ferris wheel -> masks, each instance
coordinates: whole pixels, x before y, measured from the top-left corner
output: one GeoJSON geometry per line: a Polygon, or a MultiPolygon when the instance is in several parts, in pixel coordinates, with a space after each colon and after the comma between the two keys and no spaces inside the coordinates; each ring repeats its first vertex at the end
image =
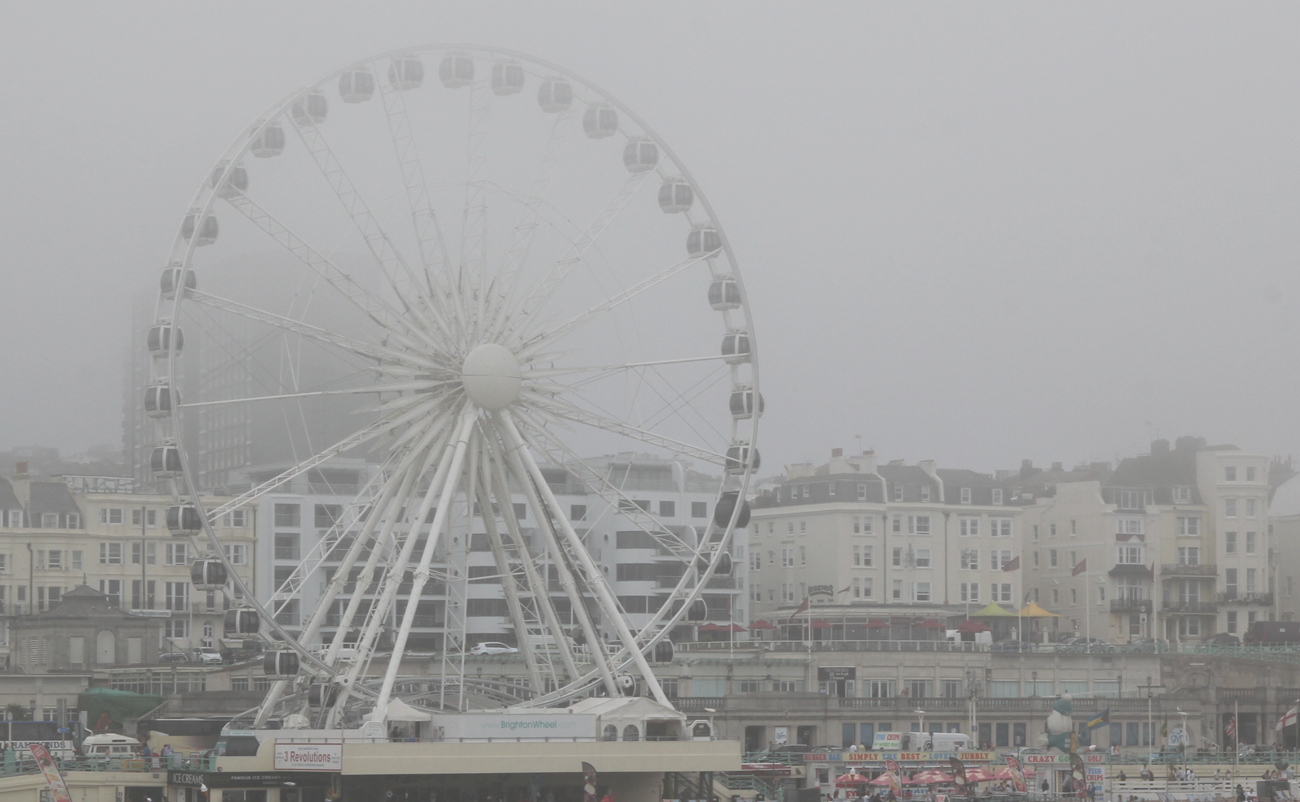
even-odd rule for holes
{"type": "Polygon", "coordinates": [[[143,405],[154,422],[153,477],[171,483],[178,502],[165,516],[173,536],[196,538],[195,583],[225,590],[243,607],[227,613],[227,632],[269,641],[265,670],[276,679],[254,722],[296,713],[300,726],[344,727],[381,719],[392,700],[453,710],[493,704],[493,691],[465,674],[466,603],[471,580],[496,583],[530,683],[525,705],[556,706],[583,695],[644,692],[668,704],[649,664],[665,655],[674,626],[703,619],[702,592],[714,576],[730,572],[732,532],[747,525],[746,487],[758,461],[755,433],[762,408],[753,324],[738,265],[717,216],[685,166],[644,121],[613,96],[562,67],[506,50],[457,44],[396,51],[357,62],[285,96],[240,134],[201,183],[173,243],[149,336],[152,375],[143,405]],[[327,531],[260,602],[222,552],[213,525],[231,512],[265,501],[298,479],[330,486],[331,465],[370,465],[356,482],[326,488],[347,502],[330,511],[327,531]],[[629,616],[554,483],[557,474],[579,484],[652,542],[671,579],[649,618],[629,616]],[[646,452],[675,456],[715,480],[716,499],[706,520],[682,524],[630,496],[623,478],[592,456],[646,452]],[[431,608],[441,637],[434,677],[403,674],[403,660],[431,608]],[[473,572],[455,561],[473,541],[491,556],[473,572]],[[233,487],[231,500],[206,507],[200,492],[233,487]]]}

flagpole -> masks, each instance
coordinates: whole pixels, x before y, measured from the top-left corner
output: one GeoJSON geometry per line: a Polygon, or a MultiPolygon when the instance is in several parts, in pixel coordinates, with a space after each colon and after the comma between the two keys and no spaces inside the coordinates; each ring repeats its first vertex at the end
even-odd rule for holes
{"type": "Polygon", "coordinates": [[[1234,700],[1234,716],[1233,720],[1234,730],[1234,781],[1237,776],[1239,769],[1239,734],[1240,730],[1239,715],[1239,701],[1234,700]]]}

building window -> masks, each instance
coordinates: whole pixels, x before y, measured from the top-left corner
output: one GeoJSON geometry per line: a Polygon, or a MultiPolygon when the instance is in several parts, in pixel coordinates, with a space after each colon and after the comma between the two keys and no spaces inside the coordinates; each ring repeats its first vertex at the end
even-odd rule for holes
{"type": "MultiPolygon", "coordinates": [[[[587,511],[587,505],[583,504],[575,504],[570,506],[570,521],[583,521],[586,519],[587,511]]],[[[701,517],[697,515],[696,517],[701,517]]]]}
{"type": "Polygon", "coordinates": [[[873,579],[870,577],[862,578],[862,597],[868,599],[873,598],[873,579]]]}
{"type": "Polygon", "coordinates": [[[807,566],[806,553],[806,546],[800,546],[799,548],[800,562],[800,566],[807,566]]]}
{"type": "Polygon", "coordinates": [[[828,496],[834,497],[836,494],[836,484],[832,482],[827,484],[828,496]]]}
{"type": "Polygon", "coordinates": [[[979,570],[979,564],[980,562],[978,549],[962,549],[960,553],[960,568],[964,570],[979,570]]]}
{"type": "Polygon", "coordinates": [[[895,483],[893,486],[893,499],[895,502],[899,502],[903,501],[903,488],[901,484],[895,483]]]}
{"type": "Polygon", "coordinates": [[[277,527],[284,527],[295,528],[300,526],[300,506],[297,504],[276,503],[274,506],[274,525],[277,527]]]}
{"type": "MultiPolygon", "coordinates": [[[[330,529],[338,522],[341,517],[342,511],[341,505],[333,504],[316,504],[314,507],[314,524],[317,529],[330,529]]],[[[284,524],[287,526],[294,524],[284,524]]]]}
{"type": "Polygon", "coordinates": [[[975,537],[979,535],[979,527],[980,519],[976,517],[959,517],[959,528],[960,536],[965,537],[975,537]]]}
{"type": "Polygon", "coordinates": [[[1049,567],[1054,568],[1058,567],[1058,555],[1056,549],[1048,549],[1049,563],[1049,567]]]}
{"type": "Polygon", "coordinates": [[[901,533],[901,523],[902,517],[899,515],[894,515],[892,518],[892,531],[896,533],[901,533]]]}
{"type": "Polygon", "coordinates": [[[1237,634],[1238,630],[1238,613],[1235,611],[1228,611],[1226,614],[1226,631],[1230,634],[1237,634]]]}
{"type": "Polygon", "coordinates": [[[247,525],[247,519],[246,510],[241,509],[232,511],[229,515],[227,525],[231,528],[245,528],[247,525]]]}
{"type": "Polygon", "coordinates": [[[960,601],[978,603],[979,601],[979,583],[970,583],[962,582],[960,585],[960,601]]]}
{"type": "Polygon", "coordinates": [[[1132,536],[1144,534],[1144,519],[1140,518],[1122,517],[1116,519],[1116,534],[1132,536]]]}
{"type": "Polygon", "coordinates": [[[1200,536],[1199,525],[1199,517],[1193,516],[1179,516],[1177,520],[1177,531],[1179,536],[1200,536]]]}
{"type": "Polygon", "coordinates": [[[1057,526],[1054,522],[1049,525],[1049,538],[1055,538],[1057,535],[1057,526]]]}
{"type": "Polygon", "coordinates": [[[1233,518],[1237,517],[1237,500],[1234,498],[1228,498],[1224,500],[1225,506],[1225,517],[1233,518]]]}
{"type": "Polygon", "coordinates": [[[853,565],[856,567],[861,567],[861,551],[860,546],[855,545],[853,548],[853,565]]]}
{"type": "Polygon", "coordinates": [[[1230,600],[1237,598],[1238,592],[1238,569],[1234,568],[1225,568],[1225,597],[1230,600]]]}
{"type": "Polygon", "coordinates": [[[660,500],[658,506],[660,517],[675,517],[675,502],[670,500],[660,500]]]}
{"type": "Polygon", "coordinates": [[[1200,551],[1199,547],[1180,547],[1177,549],[1178,559],[1178,564],[1185,566],[1196,566],[1200,565],[1200,551]]]}
{"type": "Polygon", "coordinates": [[[101,543],[99,550],[99,564],[104,565],[119,565],[123,564],[123,553],[122,544],[118,543],[101,543]]]}
{"type": "Polygon", "coordinates": [[[867,485],[863,484],[857,484],[857,500],[865,502],[867,499],[867,485]]]}
{"type": "Polygon", "coordinates": [[[1257,586],[1256,582],[1257,574],[1257,569],[1253,568],[1246,568],[1246,593],[1249,595],[1253,595],[1257,593],[1257,586]]]}
{"type": "Polygon", "coordinates": [[[1247,498],[1245,501],[1245,513],[1246,517],[1256,517],[1256,499],[1252,498],[1247,498]]]}
{"type": "Polygon", "coordinates": [[[7,517],[7,524],[9,528],[22,528],[23,511],[16,509],[14,510],[9,510],[7,517]]]}
{"type": "Polygon", "coordinates": [[[894,548],[892,551],[892,567],[902,567],[903,552],[903,548],[894,548]]]}
{"type": "Polygon", "coordinates": [[[902,596],[902,580],[894,579],[891,594],[893,600],[901,600],[902,596]]]}
{"type": "Polygon", "coordinates": [[[1245,469],[1246,481],[1251,482],[1256,481],[1256,468],[1253,466],[1247,466],[1245,469]]]}
{"type": "Polygon", "coordinates": [[[1237,481],[1237,468],[1234,466],[1225,466],[1225,481],[1237,481]]]}
{"type": "Polygon", "coordinates": [[[931,549],[917,549],[915,559],[915,567],[920,568],[931,568],[931,549]]]}
{"type": "Polygon", "coordinates": [[[972,493],[971,488],[967,487],[960,488],[960,504],[968,505],[972,503],[972,493]]]}
{"type": "Polygon", "coordinates": [[[124,519],[123,509],[119,508],[101,508],[100,513],[100,521],[104,524],[119,525],[123,523],[124,519]]]}
{"type": "Polygon", "coordinates": [[[1184,486],[1178,486],[1173,488],[1173,499],[1175,503],[1190,503],[1191,499],[1191,491],[1190,487],[1184,486]]]}
{"type": "Polygon", "coordinates": [[[223,550],[227,559],[234,565],[247,565],[247,548],[246,544],[223,544],[223,550]]]}
{"type": "Polygon", "coordinates": [[[1245,546],[1246,554],[1251,555],[1256,554],[1256,532],[1247,531],[1245,538],[1245,546]]]}
{"type": "Polygon", "coordinates": [[[931,583],[927,582],[917,582],[914,586],[914,601],[919,602],[927,602],[931,601],[931,583]]]}
{"type": "Polygon", "coordinates": [[[923,503],[927,503],[931,501],[931,489],[929,485],[922,485],[921,490],[921,494],[920,498],[923,503]]]}
{"type": "Polygon", "coordinates": [[[1011,537],[1012,532],[1011,527],[1013,522],[1008,518],[991,518],[989,522],[990,524],[990,537],[1011,537]]]}
{"type": "Polygon", "coordinates": [[[187,543],[170,543],[165,543],[164,558],[164,564],[170,566],[183,566],[188,564],[187,555],[187,543]]]}
{"type": "Polygon", "coordinates": [[[1040,568],[1040,554],[1036,549],[1033,553],[1033,568],[1040,568]]]}
{"type": "Polygon", "coordinates": [[[274,537],[274,558],[278,560],[295,560],[300,559],[300,542],[298,534],[278,533],[274,537]]]}
{"type": "Polygon", "coordinates": [[[992,491],[992,504],[1001,506],[1003,503],[1003,489],[999,488],[994,488],[992,491]]]}
{"type": "Polygon", "coordinates": [[[862,534],[873,534],[873,516],[868,515],[862,517],[862,534]]]}
{"type": "Polygon", "coordinates": [[[998,570],[1002,569],[1004,565],[1008,564],[1012,558],[1012,553],[1010,549],[998,550],[990,550],[990,568],[994,570],[998,570]]]}
{"type": "MultiPolygon", "coordinates": [[[[81,570],[83,566],[83,552],[79,550],[73,550],[71,553],[71,568],[75,570],[81,570]]],[[[5,555],[0,555],[0,573],[3,573],[5,566],[5,555]]]]}

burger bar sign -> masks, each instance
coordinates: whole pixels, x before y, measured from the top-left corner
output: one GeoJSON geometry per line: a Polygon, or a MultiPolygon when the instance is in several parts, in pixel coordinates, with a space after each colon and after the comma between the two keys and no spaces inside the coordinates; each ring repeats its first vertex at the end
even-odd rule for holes
{"type": "Polygon", "coordinates": [[[274,770],[323,771],[342,771],[342,743],[277,743],[275,747],[274,762],[274,770]]]}

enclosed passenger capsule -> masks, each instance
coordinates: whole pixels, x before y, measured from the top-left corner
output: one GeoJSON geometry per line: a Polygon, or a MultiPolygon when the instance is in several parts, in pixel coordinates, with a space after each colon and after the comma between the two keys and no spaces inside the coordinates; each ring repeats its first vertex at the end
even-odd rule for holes
{"type": "Polygon", "coordinates": [[[439,77],[444,86],[448,88],[459,88],[471,84],[474,78],[475,69],[473,60],[467,55],[454,53],[443,58],[440,64],[439,77]]]}
{"type": "Polygon", "coordinates": [[[731,332],[724,336],[722,343],[721,350],[725,362],[729,364],[740,364],[749,362],[751,358],[750,342],[747,332],[731,332]]]}
{"type": "Polygon", "coordinates": [[[145,392],[144,407],[149,417],[162,418],[170,416],[179,402],[179,394],[166,384],[159,384],[148,387],[145,392]]]}
{"type": "Polygon", "coordinates": [[[698,623],[706,621],[708,617],[708,608],[707,604],[703,598],[697,598],[690,604],[685,617],[688,622],[694,623],[698,623]]]}
{"type": "Polygon", "coordinates": [[[228,579],[227,570],[224,564],[219,559],[208,559],[204,560],[198,560],[191,564],[191,581],[195,588],[202,591],[219,590],[225,587],[228,579]]]}
{"type": "Polygon", "coordinates": [[[538,102],[542,111],[548,113],[558,113],[569,109],[573,100],[573,92],[571,83],[567,79],[560,77],[546,78],[539,87],[538,102]]]}
{"type": "MultiPolygon", "coordinates": [[[[160,288],[163,296],[169,300],[174,298],[177,286],[181,279],[182,268],[176,266],[169,266],[162,271],[160,279],[160,288]]],[[[194,269],[184,271],[184,285],[187,295],[198,286],[194,269]]]]}
{"type": "Polygon", "coordinates": [[[278,122],[269,125],[256,135],[250,147],[250,151],[256,158],[268,158],[278,156],[283,152],[286,142],[285,132],[278,122]]]}
{"type": "Polygon", "coordinates": [[[418,57],[411,55],[395,57],[389,67],[388,76],[390,84],[399,91],[405,91],[415,89],[421,86],[424,75],[423,65],[418,57]]]}
{"type": "Polygon", "coordinates": [[[296,652],[288,650],[282,650],[268,652],[264,655],[263,664],[265,674],[276,676],[293,676],[299,674],[299,657],[296,652]]]}
{"type": "Polygon", "coordinates": [[[242,165],[237,165],[227,171],[229,162],[221,162],[214,170],[209,183],[216,190],[219,197],[226,198],[236,197],[246,191],[248,186],[248,177],[246,168],[242,165]]]}
{"type": "Polygon", "coordinates": [[[629,172],[636,173],[645,172],[653,169],[657,166],[659,158],[659,150],[657,144],[645,137],[632,137],[625,146],[623,155],[625,166],[629,172]]]}
{"type": "MultiPolygon", "coordinates": [[[[726,491],[720,497],[714,511],[714,522],[718,528],[724,528],[729,524],[738,496],[738,491],[726,491]]],[[[750,505],[747,500],[742,502],[741,509],[736,521],[735,528],[743,528],[747,526],[750,520],[750,505]]]]}
{"type": "Polygon", "coordinates": [[[313,125],[320,125],[326,120],[328,111],[328,102],[323,92],[319,90],[312,90],[297,98],[291,108],[291,115],[297,124],[302,126],[313,125]]]}
{"type": "Polygon", "coordinates": [[[761,461],[758,450],[741,441],[729,447],[727,451],[725,469],[729,474],[742,474],[747,466],[755,471],[760,467],[761,461]]]}
{"type": "Polygon", "coordinates": [[[199,210],[193,209],[185,218],[182,225],[181,233],[183,238],[188,241],[195,236],[196,226],[199,230],[195,242],[195,246],[205,246],[214,243],[219,233],[219,227],[216,217],[210,214],[203,220],[201,225],[197,223],[199,210]]]}
{"type": "Polygon", "coordinates": [[[252,636],[257,635],[260,629],[260,614],[254,609],[230,609],[225,612],[223,622],[223,632],[225,637],[252,636]]]}
{"type": "Polygon", "coordinates": [[[717,311],[724,311],[739,308],[742,302],[741,290],[738,282],[728,277],[722,277],[714,280],[710,285],[708,292],[708,299],[712,308],[717,311]]]}
{"type": "Polygon", "coordinates": [[[583,126],[587,136],[594,139],[612,136],[618,131],[618,117],[616,109],[606,103],[595,103],[588,106],[584,113],[583,120],[583,126]]]}
{"type": "Polygon", "coordinates": [[[493,64],[492,81],[492,91],[496,94],[502,96],[517,94],[525,87],[525,73],[523,67],[517,62],[510,60],[499,60],[493,64]]]}
{"type": "Polygon", "coordinates": [[[170,325],[158,325],[150,328],[147,337],[147,347],[153,357],[164,357],[168,355],[171,347],[173,332],[175,333],[175,349],[178,354],[182,351],[184,343],[183,330],[178,327],[174,327],[170,325]]]}
{"type": "Polygon", "coordinates": [[[755,400],[755,394],[751,387],[743,384],[731,393],[729,405],[732,417],[737,420],[753,418],[755,414],[762,415],[764,411],[764,401],[760,392],[755,400]]]}
{"type": "Polygon", "coordinates": [[[694,193],[691,184],[682,177],[666,179],[658,191],[658,201],[662,211],[666,213],[682,213],[690,210],[693,204],[694,193]]]}
{"type": "Polygon", "coordinates": [[[337,684],[331,683],[314,683],[308,687],[308,704],[312,707],[322,707],[333,706],[337,701],[339,689],[337,684]]]}
{"type": "Polygon", "coordinates": [[[202,533],[202,519],[199,511],[193,504],[183,504],[169,507],[165,513],[165,525],[171,535],[175,537],[191,537],[202,533]]]}
{"type": "Polygon", "coordinates": [[[717,230],[711,223],[700,223],[693,226],[688,235],[687,244],[688,254],[693,257],[704,257],[716,252],[721,249],[721,239],[717,230]]]}
{"type": "Polygon", "coordinates": [[[367,101],[373,96],[376,86],[374,73],[368,69],[347,70],[339,76],[339,95],[344,102],[353,104],[367,101]]]}
{"type": "Polygon", "coordinates": [[[659,663],[671,663],[675,655],[675,649],[673,644],[669,639],[664,639],[655,645],[653,652],[653,661],[659,663]]]}
{"type": "Polygon", "coordinates": [[[179,449],[173,444],[153,447],[150,458],[150,471],[156,478],[173,478],[181,475],[182,471],[181,455],[179,449]]]}

